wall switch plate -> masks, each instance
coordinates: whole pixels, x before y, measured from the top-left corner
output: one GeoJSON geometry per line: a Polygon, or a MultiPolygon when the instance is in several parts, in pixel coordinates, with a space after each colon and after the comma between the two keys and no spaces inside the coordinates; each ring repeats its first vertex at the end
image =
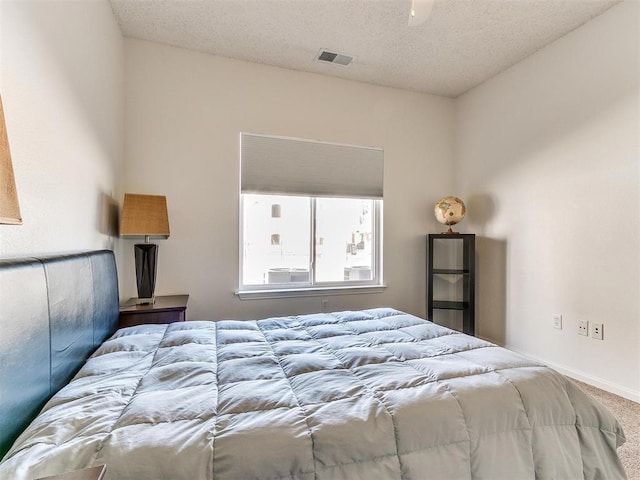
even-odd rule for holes
{"type": "Polygon", "coordinates": [[[580,320],[578,322],[578,333],[579,335],[588,336],[588,321],[580,320]]]}
{"type": "Polygon", "coordinates": [[[591,335],[593,339],[603,340],[603,324],[601,323],[592,323],[592,331],[591,335]]]}
{"type": "Polygon", "coordinates": [[[560,314],[554,314],[552,315],[553,319],[554,328],[558,329],[562,329],[562,315],[560,314]]]}

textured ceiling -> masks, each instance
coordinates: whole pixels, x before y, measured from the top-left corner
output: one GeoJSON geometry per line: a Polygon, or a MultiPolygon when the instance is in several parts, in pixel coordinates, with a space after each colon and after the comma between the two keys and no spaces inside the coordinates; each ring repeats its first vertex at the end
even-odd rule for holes
{"type": "Polygon", "coordinates": [[[112,8],[125,36],[142,39],[233,58],[382,85],[454,97],[481,83],[579,26],[616,4],[620,0],[435,0],[430,16],[422,25],[408,27],[411,0],[111,0],[112,8]],[[356,57],[347,67],[313,60],[322,48],[356,57]]]}

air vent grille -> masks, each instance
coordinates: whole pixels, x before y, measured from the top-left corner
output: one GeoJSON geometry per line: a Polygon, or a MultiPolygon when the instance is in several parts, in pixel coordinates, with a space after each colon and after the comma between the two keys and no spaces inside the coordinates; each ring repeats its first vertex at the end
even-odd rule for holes
{"type": "Polygon", "coordinates": [[[353,58],[352,56],[336,53],[322,49],[317,55],[316,60],[340,65],[344,66],[348,66],[352,62],[353,58]]]}

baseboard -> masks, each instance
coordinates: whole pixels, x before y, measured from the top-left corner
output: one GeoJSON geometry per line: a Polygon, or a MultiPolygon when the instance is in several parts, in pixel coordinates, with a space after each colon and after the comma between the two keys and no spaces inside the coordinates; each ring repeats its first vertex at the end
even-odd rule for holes
{"type": "MultiPolygon", "coordinates": [[[[562,374],[590,385],[633,401],[640,404],[640,392],[636,391],[608,381],[582,373],[573,369],[547,360],[528,353],[522,352],[504,345],[500,345],[537,362],[542,363],[562,374]]],[[[493,343],[497,342],[484,338],[482,339],[493,343]]]]}
{"type": "Polygon", "coordinates": [[[538,360],[562,374],[590,385],[633,401],[640,404],[640,393],[619,385],[603,380],[599,378],[590,376],[566,367],[539,359],[538,360]]]}

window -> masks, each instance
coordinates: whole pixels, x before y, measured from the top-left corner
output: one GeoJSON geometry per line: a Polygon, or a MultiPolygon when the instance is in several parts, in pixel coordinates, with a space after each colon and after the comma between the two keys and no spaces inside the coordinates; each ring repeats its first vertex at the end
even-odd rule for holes
{"type": "Polygon", "coordinates": [[[329,288],[339,288],[380,286],[382,282],[381,256],[382,176],[382,151],[378,149],[338,145],[302,140],[242,134],[241,141],[242,182],[241,195],[240,295],[252,291],[299,291],[306,292],[329,288]]]}

